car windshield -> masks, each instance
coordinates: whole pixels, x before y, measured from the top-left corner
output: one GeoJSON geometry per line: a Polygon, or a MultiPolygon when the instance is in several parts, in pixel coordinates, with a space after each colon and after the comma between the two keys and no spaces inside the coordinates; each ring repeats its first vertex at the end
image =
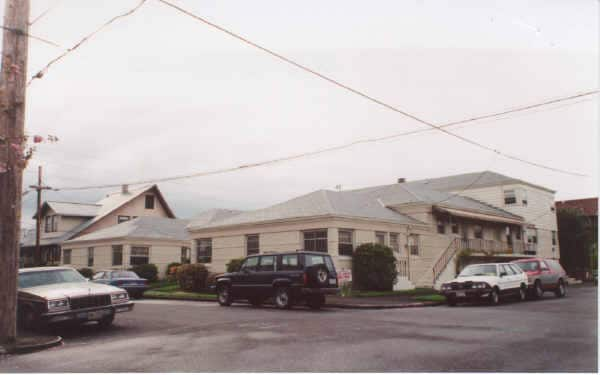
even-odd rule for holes
{"type": "Polygon", "coordinates": [[[530,261],[526,262],[520,262],[516,263],[522,270],[526,272],[529,271],[537,271],[539,268],[539,263],[536,261],[530,261]]]}
{"type": "Polygon", "coordinates": [[[74,270],[59,269],[61,270],[36,271],[32,272],[23,272],[18,275],[18,284],[19,288],[26,288],[44,285],[77,282],[85,282],[86,280],[83,276],[74,270]]]}
{"type": "Polygon", "coordinates": [[[327,268],[330,272],[334,272],[335,271],[333,263],[330,257],[329,256],[325,256],[310,254],[305,254],[305,266],[311,266],[321,264],[325,264],[327,268]]]}
{"type": "Polygon", "coordinates": [[[137,279],[138,277],[139,276],[135,273],[130,271],[120,271],[116,272],[112,272],[111,274],[111,278],[116,279],[137,279]]]}
{"type": "Polygon", "coordinates": [[[473,265],[465,268],[458,276],[458,277],[481,276],[496,276],[496,265],[473,265]]]}

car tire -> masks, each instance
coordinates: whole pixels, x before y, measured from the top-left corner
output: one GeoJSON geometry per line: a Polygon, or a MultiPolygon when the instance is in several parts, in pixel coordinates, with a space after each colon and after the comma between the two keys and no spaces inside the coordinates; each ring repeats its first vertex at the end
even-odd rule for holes
{"type": "Polygon", "coordinates": [[[275,294],[274,299],[276,307],[280,309],[290,309],[292,305],[292,300],[290,290],[288,287],[277,287],[275,291],[275,294]]]}
{"type": "Polygon", "coordinates": [[[309,296],[307,299],[307,305],[310,309],[314,310],[318,310],[322,308],[322,307],[325,303],[325,296],[321,295],[318,295],[314,296],[309,296]]]}
{"type": "Polygon", "coordinates": [[[218,287],[218,302],[220,306],[230,306],[232,302],[231,291],[231,289],[229,285],[222,285],[218,287]]]}
{"type": "Polygon", "coordinates": [[[555,296],[558,298],[562,298],[566,296],[567,292],[567,288],[563,280],[561,278],[558,282],[558,286],[556,290],[555,291],[555,296]]]}
{"type": "Polygon", "coordinates": [[[499,292],[497,288],[493,288],[491,292],[490,291],[489,301],[490,305],[498,305],[500,301],[500,299],[499,292]]]}
{"type": "Polygon", "coordinates": [[[534,284],[533,295],[533,297],[536,299],[541,299],[544,293],[540,280],[536,280],[534,284]]]}
{"type": "Polygon", "coordinates": [[[113,324],[115,318],[115,314],[114,313],[110,315],[105,317],[98,321],[98,325],[103,328],[106,328],[113,324]]]}
{"type": "Polygon", "coordinates": [[[527,298],[527,290],[525,285],[521,285],[520,289],[519,287],[519,292],[518,297],[520,302],[524,302],[527,298]]]}

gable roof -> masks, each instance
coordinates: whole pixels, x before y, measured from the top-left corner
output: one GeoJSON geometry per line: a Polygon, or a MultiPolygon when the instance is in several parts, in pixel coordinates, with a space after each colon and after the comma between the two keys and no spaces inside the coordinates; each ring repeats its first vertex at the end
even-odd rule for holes
{"type": "Polygon", "coordinates": [[[203,226],[226,219],[244,212],[240,210],[234,210],[215,208],[202,212],[191,219],[191,222],[198,226],[203,226]]]}
{"type": "Polygon", "coordinates": [[[410,185],[421,184],[433,190],[444,191],[459,191],[467,188],[469,189],[516,184],[521,184],[552,193],[556,191],[526,181],[507,176],[491,171],[476,172],[428,179],[414,181],[404,183],[410,185]]]}
{"type": "Polygon", "coordinates": [[[580,199],[561,201],[556,201],[556,209],[569,208],[573,208],[578,209],[586,216],[598,216],[598,198],[589,198],[585,199],[580,199]]]}
{"type": "MultiPolygon", "coordinates": [[[[65,216],[78,217],[95,217],[101,207],[99,204],[94,204],[74,202],[54,201],[45,201],[41,208],[42,216],[48,209],[52,209],[57,215],[65,216]]],[[[37,210],[32,218],[35,219],[37,218],[37,210]]]]}
{"type": "Polygon", "coordinates": [[[186,227],[189,223],[189,220],[158,217],[140,217],[131,220],[81,236],[65,242],[68,244],[84,241],[96,241],[120,238],[125,238],[155,240],[165,240],[186,241],[189,239],[186,227]]]}

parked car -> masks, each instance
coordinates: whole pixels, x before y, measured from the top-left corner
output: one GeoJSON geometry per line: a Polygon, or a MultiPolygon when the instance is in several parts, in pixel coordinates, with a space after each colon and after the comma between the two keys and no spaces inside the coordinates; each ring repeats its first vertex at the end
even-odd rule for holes
{"type": "Polygon", "coordinates": [[[567,278],[567,274],[560,264],[556,260],[550,259],[533,258],[520,260],[513,262],[517,265],[527,274],[529,293],[533,298],[541,298],[546,291],[554,292],[555,296],[560,298],[566,296],[568,283],[567,278]]]}
{"type": "Polygon", "coordinates": [[[143,294],[148,288],[148,283],[147,279],[141,278],[133,271],[115,270],[102,270],[93,275],[92,281],[96,283],[107,284],[119,287],[126,290],[131,297],[136,298],[141,298],[143,294]]]}
{"type": "Polygon", "coordinates": [[[490,264],[478,264],[470,265],[463,269],[455,279],[443,284],[441,288],[441,292],[446,298],[448,305],[455,306],[458,302],[480,300],[487,300],[491,304],[495,305],[499,303],[501,298],[509,296],[516,296],[522,301],[526,299],[527,281],[527,276],[517,265],[510,263],[494,263],[490,264]]]}
{"type": "Polygon", "coordinates": [[[217,285],[218,301],[221,306],[228,306],[236,300],[248,300],[252,305],[259,306],[267,299],[272,297],[276,306],[281,309],[287,309],[300,302],[305,302],[311,309],[320,309],[325,303],[325,295],[339,293],[337,275],[333,261],[329,255],[318,252],[298,251],[275,254],[266,254],[251,256],[245,258],[238,272],[227,273],[217,278],[217,285]]]}
{"type": "Polygon", "coordinates": [[[134,306],[125,290],[113,286],[98,284],[90,282],[74,269],[67,267],[40,267],[20,269],[18,276],[18,323],[25,328],[33,328],[47,323],[96,321],[102,326],[109,326],[113,321],[116,313],[131,311],[134,306]]]}

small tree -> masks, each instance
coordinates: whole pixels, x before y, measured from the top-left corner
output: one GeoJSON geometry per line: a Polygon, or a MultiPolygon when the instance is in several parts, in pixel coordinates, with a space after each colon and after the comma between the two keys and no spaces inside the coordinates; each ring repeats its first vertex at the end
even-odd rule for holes
{"type": "Polygon", "coordinates": [[[357,290],[375,290],[379,291],[392,290],[397,278],[397,273],[396,261],[391,248],[382,245],[369,243],[361,245],[356,249],[353,255],[352,271],[353,273],[353,287],[357,290]]]}
{"type": "Polygon", "coordinates": [[[226,268],[227,272],[237,272],[240,270],[242,263],[245,258],[233,258],[235,259],[231,259],[226,265],[226,268]]]}

